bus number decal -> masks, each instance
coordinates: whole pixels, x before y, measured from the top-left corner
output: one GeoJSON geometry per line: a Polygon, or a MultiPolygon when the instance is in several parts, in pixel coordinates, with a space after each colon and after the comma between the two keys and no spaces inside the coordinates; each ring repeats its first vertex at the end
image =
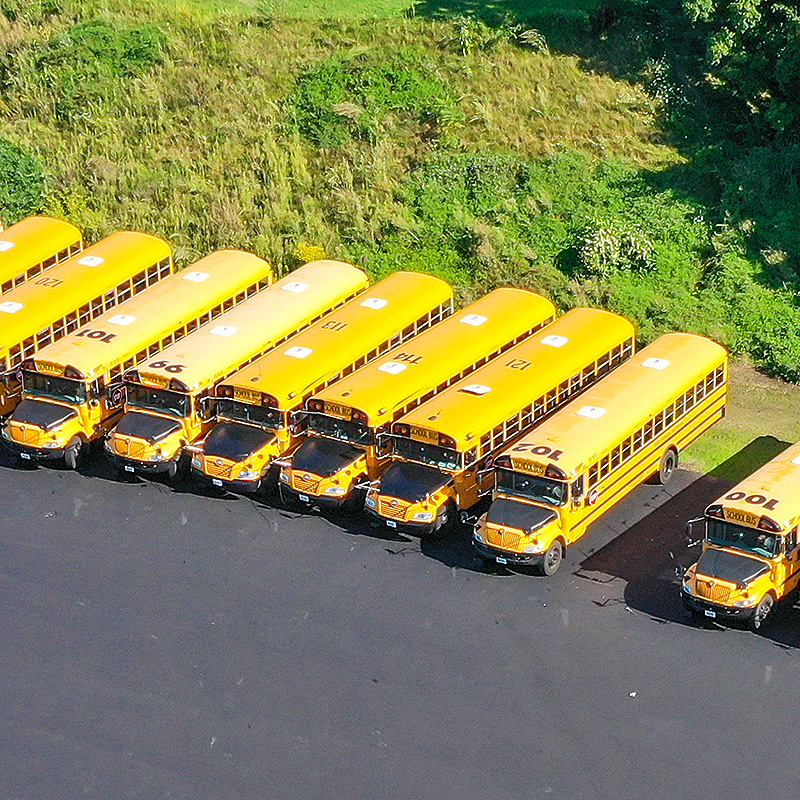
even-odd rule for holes
{"type": "Polygon", "coordinates": [[[107,343],[111,342],[116,336],[116,334],[100,330],[93,330],[85,329],[76,333],[76,337],[84,337],[101,341],[107,343]]]}
{"type": "Polygon", "coordinates": [[[528,452],[533,455],[545,456],[551,460],[557,461],[564,451],[554,449],[547,446],[537,446],[523,443],[512,448],[512,452],[528,452]]]}
{"type": "Polygon", "coordinates": [[[164,369],[165,371],[173,374],[182,372],[186,365],[178,364],[171,364],[165,361],[157,361],[149,364],[148,366],[154,369],[164,369]]]}
{"type": "Polygon", "coordinates": [[[763,506],[767,510],[774,510],[780,501],[774,499],[770,499],[760,494],[755,494],[747,495],[742,491],[735,491],[725,496],[725,500],[734,501],[738,501],[743,499],[746,503],[763,506]]]}
{"type": "Polygon", "coordinates": [[[343,322],[329,321],[321,324],[321,329],[327,330],[338,331],[344,330],[347,326],[347,323],[343,322]]]}
{"type": "Polygon", "coordinates": [[[518,370],[523,371],[531,366],[531,362],[523,359],[510,359],[506,364],[507,367],[518,370]]]}
{"type": "Polygon", "coordinates": [[[400,352],[394,357],[394,361],[399,362],[404,362],[413,364],[417,364],[421,362],[422,356],[411,353],[400,352]]]}
{"type": "Polygon", "coordinates": [[[64,282],[60,279],[49,277],[42,277],[35,281],[36,284],[48,287],[53,287],[61,285],[64,282]]]}

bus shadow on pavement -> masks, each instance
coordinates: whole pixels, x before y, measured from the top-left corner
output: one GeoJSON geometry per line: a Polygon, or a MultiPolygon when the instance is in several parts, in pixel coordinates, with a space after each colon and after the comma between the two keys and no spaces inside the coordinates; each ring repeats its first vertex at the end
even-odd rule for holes
{"type": "MultiPolygon", "coordinates": [[[[759,437],[709,473],[702,476],[581,562],[576,575],[593,580],[592,574],[601,573],[625,581],[624,602],[632,611],[647,615],[659,622],[670,622],[691,625],[680,600],[680,581],[676,574],[676,567],[686,568],[696,560],[700,552],[700,546],[687,547],[685,525],[688,520],[702,515],[705,508],[724,492],[783,450],[789,444],[772,437],[759,437]]],[[[761,634],[781,646],[800,647],[800,609],[787,597],[787,602],[778,604],[772,616],[765,624],[761,634]]],[[[709,629],[720,629],[716,623],[709,622],[704,625],[709,629]]]]}

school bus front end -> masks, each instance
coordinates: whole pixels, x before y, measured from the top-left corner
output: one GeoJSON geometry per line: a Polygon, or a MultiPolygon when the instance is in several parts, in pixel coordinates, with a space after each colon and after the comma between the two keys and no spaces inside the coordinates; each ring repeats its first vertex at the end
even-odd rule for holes
{"type": "MultiPolygon", "coordinates": [[[[442,433],[401,422],[393,424],[393,446],[395,458],[382,475],[379,483],[371,485],[365,499],[365,510],[369,516],[398,531],[419,536],[429,535],[446,529],[457,521],[459,508],[469,508],[479,501],[480,493],[478,467],[474,458],[474,452],[462,452],[453,438],[442,433]]],[[[483,477],[490,480],[491,474],[487,471],[483,477]]],[[[487,483],[485,490],[491,490],[491,484],[487,483]]]]}
{"type": "Polygon", "coordinates": [[[583,497],[579,486],[570,486],[565,473],[553,465],[527,459],[513,463],[509,456],[500,456],[496,461],[496,485],[495,496],[487,512],[478,519],[473,535],[473,547],[478,555],[504,565],[508,564],[536,568],[548,576],[556,571],[568,543],[578,537],[572,512],[581,506],[592,502],[591,498],[583,497]]]}
{"type": "Polygon", "coordinates": [[[289,463],[282,465],[279,475],[279,488],[284,499],[327,510],[339,509],[358,495],[368,480],[376,478],[382,465],[387,463],[388,451],[382,451],[378,444],[378,431],[371,426],[367,413],[344,405],[311,398],[306,405],[310,412],[308,422],[308,436],[294,452],[289,463]]]}
{"type": "Polygon", "coordinates": [[[285,411],[280,409],[277,397],[231,384],[224,384],[217,388],[217,421],[205,440],[187,448],[192,453],[191,464],[192,475],[197,481],[218,487],[253,494],[277,484],[277,468],[275,461],[292,451],[299,441],[285,411]]]}
{"type": "Polygon", "coordinates": [[[683,605],[693,617],[729,622],[744,622],[754,629],[760,628],[776,603],[797,588],[800,577],[800,550],[798,546],[798,526],[800,512],[800,445],[794,445],[781,454],[707,508],[703,517],[689,522],[688,531],[692,539],[697,525],[702,525],[702,551],[700,557],[683,575],[681,594],[683,605]]]}
{"type": "Polygon", "coordinates": [[[30,359],[23,364],[23,398],[9,419],[3,433],[5,445],[23,460],[32,461],[64,460],[72,469],[76,466],[78,457],[88,443],[98,440],[105,434],[107,420],[114,414],[114,404],[105,391],[102,381],[91,380],[73,366],[30,359]]]}
{"type": "Polygon", "coordinates": [[[123,472],[146,474],[166,474],[173,479],[178,473],[184,446],[202,435],[210,424],[205,405],[187,385],[175,378],[168,379],[158,374],[131,370],[125,375],[126,399],[126,411],[107,439],[105,447],[108,458],[123,472]]]}

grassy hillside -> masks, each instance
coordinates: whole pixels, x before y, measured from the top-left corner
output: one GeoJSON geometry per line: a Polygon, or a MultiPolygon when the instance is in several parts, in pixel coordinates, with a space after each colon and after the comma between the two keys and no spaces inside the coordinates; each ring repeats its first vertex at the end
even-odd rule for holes
{"type": "MultiPolygon", "coordinates": [[[[323,255],[354,261],[378,277],[400,267],[434,272],[455,283],[463,301],[506,282],[548,293],[563,309],[580,304],[599,304],[633,317],[645,342],[673,328],[709,334],[771,374],[800,379],[800,311],[797,307],[800,236],[800,149],[743,145],[732,133],[723,110],[695,89],[673,2],[545,2],[454,0],[346,0],[174,0],[0,0],[0,205],[8,222],[37,210],[67,217],[82,226],[91,240],[125,226],[150,231],[172,240],[182,265],[222,245],[251,249],[285,269],[323,255]]],[[[716,452],[698,450],[699,464],[716,464],[759,425],[747,423],[716,452]]]]}

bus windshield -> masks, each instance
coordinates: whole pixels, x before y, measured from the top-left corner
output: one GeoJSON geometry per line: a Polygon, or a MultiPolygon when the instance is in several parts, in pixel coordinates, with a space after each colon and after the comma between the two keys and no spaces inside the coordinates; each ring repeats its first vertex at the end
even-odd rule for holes
{"type": "Polygon", "coordinates": [[[86,401],[88,396],[86,384],[76,380],[47,375],[37,372],[25,370],[23,374],[23,380],[24,390],[31,395],[53,399],[73,404],[79,404],[86,401]]]}
{"type": "Polygon", "coordinates": [[[184,394],[168,390],[147,388],[139,384],[128,383],[126,387],[126,399],[129,406],[168,414],[180,417],[188,417],[190,413],[190,397],[184,394]]]}
{"type": "Polygon", "coordinates": [[[285,427],[285,420],[283,412],[273,407],[256,405],[230,399],[221,398],[217,400],[218,415],[232,420],[259,425],[259,426],[277,429],[285,427]]]}
{"type": "Polygon", "coordinates": [[[374,435],[369,427],[361,423],[339,419],[321,414],[309,414],[308,423],[310,430],[337,439],[361,445],[370,445],[375,443],[374,435]]]}
{"type": "Polygon", "coordinates": [[[782,537],[775,533],[748,527],[710,517],[707,520],[707,538],[710,543],[733,548],[765,557],[771,558],[779,554],[781,550],[782,537]]]}
{"type": "Polygon", "coordinates": [[[394,452],[401,457],[414,461],[449,470],[456,470],[461,468],[461,454],[456,450],[413,440],[405,437],[394,438],[394,452]]]}
{"type": "Polygon", "coordinates": [[[529,475],[505,469],[498,469],[496,487],[497,491],[507,495],[521,497],[554,506],[562,506],[566,504],[568,495],[568,483],[539,476],[529,475]]]}

